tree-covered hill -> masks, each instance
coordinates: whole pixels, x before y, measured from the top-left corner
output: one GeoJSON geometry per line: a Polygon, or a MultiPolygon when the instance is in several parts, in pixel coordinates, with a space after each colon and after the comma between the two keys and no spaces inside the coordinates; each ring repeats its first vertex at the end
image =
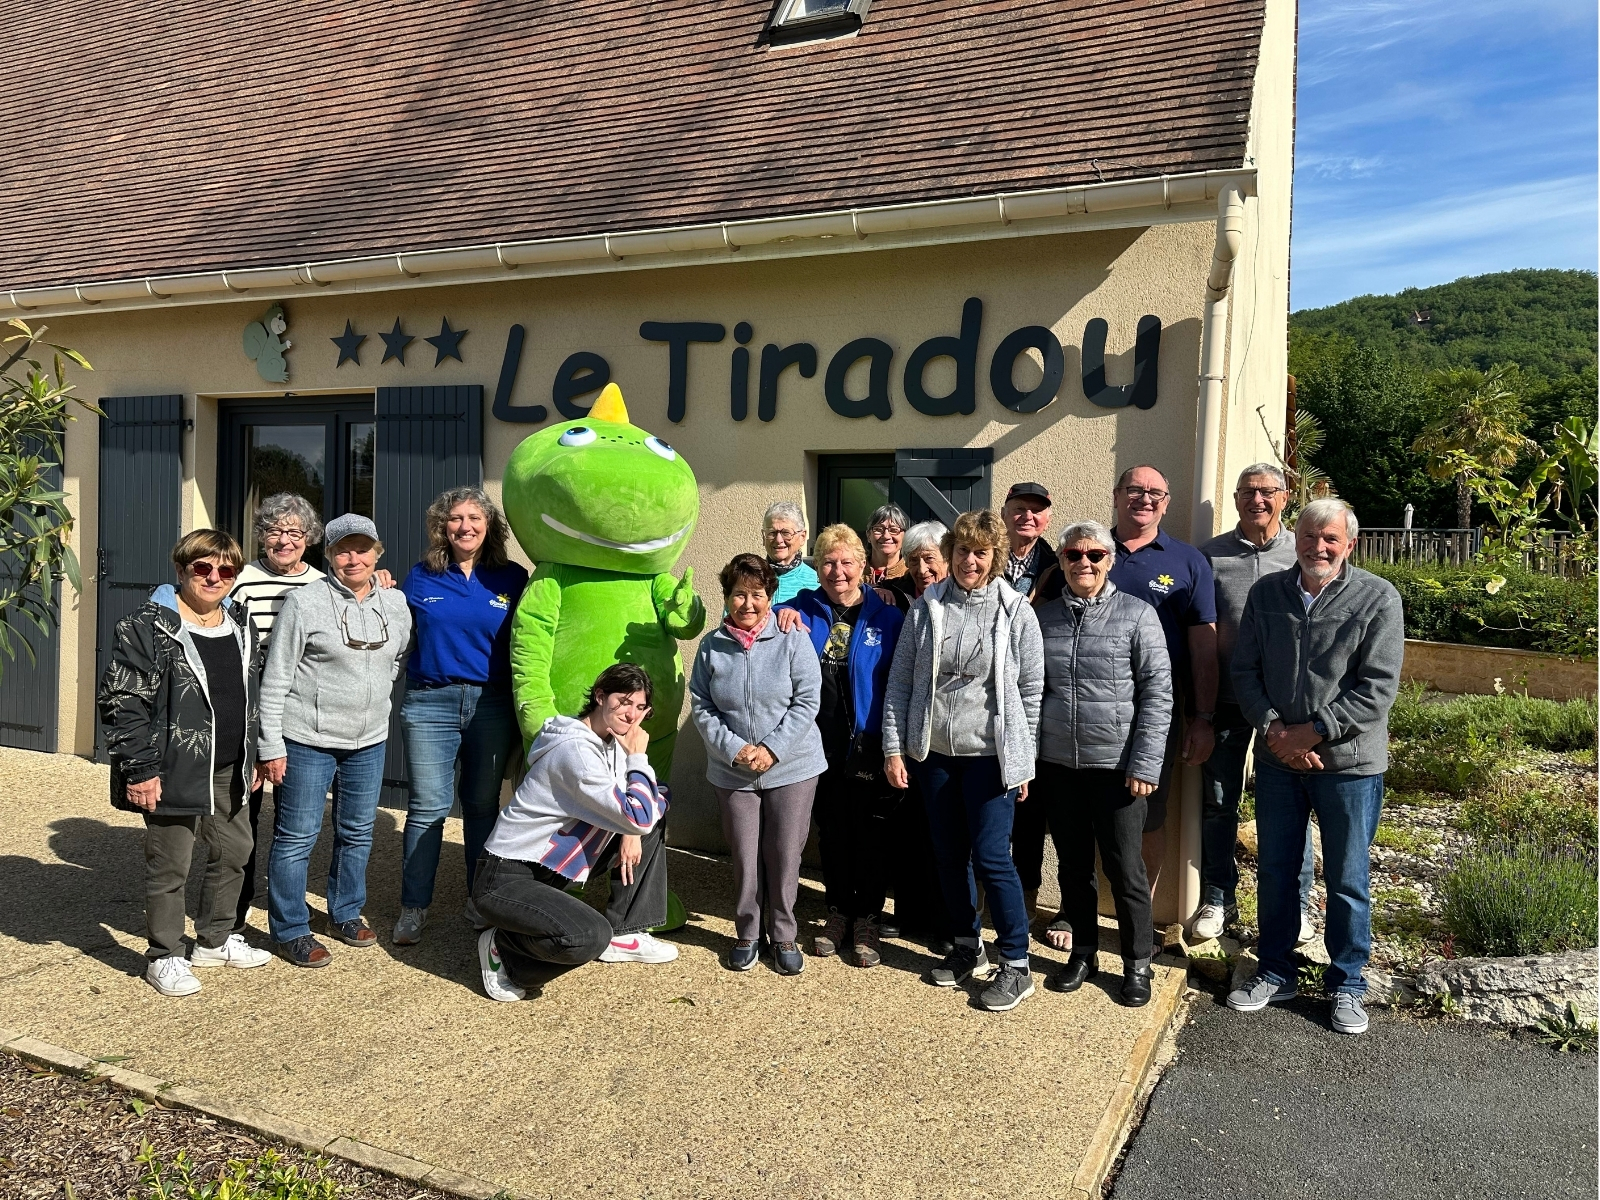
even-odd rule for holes
{"type": "Polygon", "coordinates": [[[1375,352],[1389,351],[1400,363],[1424,370],[1450,366],[1474,366],[1481,370],[1498,363],[1516,362],[1525,374],[1551,380],[1579,373],[1596,362],[1599,285],[1595,273],[1580,270],[1530,269],[1463,278],[1433,287],[1408,289],[1392,296],[1360,296],[1326,308],[1298,311],[1291,316],[1293,334],[1341,335],[1375,352]],[[1415,321],[1419,312],[1432,317],[1425,325],[1415,321]]]}

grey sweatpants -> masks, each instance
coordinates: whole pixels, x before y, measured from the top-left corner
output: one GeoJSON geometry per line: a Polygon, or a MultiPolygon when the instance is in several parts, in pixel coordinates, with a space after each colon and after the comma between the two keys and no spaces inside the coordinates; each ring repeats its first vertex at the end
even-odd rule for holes
{"type": "Polygon", "coordinates": [[[802,852],[808,837],[812,807],[818,780],[814,778],[770,789],[746,788],[735,790],[716,788],[724,834],[731,850],[736,889],[735,910],[736,937],[742,940],[756,940],[763,930],[762,911],[766,909],[765,931],[773,942],[794,942],[798,931],[794,911],[802,852]]]}
{"type": "Polygon", "coordinates": [[[248,800],[238,763],[218,770],[213,778],[214,814],[205,816],[146,815],[145,853],[147,868],[146,903],[149,946],[147,956],[152,959],[185,955],[184,936],[186,927],[185,890],[197,836],[207,844],[207,860],[195,922],[197,944],[210,948],[220,947],[234,930],[237,904],[253,842],[250,825],[248,800]]]}

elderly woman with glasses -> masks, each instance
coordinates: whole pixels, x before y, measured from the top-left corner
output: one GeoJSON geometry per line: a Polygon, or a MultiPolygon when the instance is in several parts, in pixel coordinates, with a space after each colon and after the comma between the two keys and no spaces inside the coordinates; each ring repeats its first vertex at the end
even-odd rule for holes
{"type": "Polygon", "coordinates": [[[507,558],[510,529],[498,506],[478,487],[466,486],[441,492],[426,512],[429,549],[402,584],[417,633],[409,662],[407,693],[401,709],[411,787],[404,836],[400,913],[391,938],[396,946],[419,943],[433,895],[445,820],[459,797],[463,824],[467,893],[471,896],[476,863],[498,816],[501,780],[521,745],[511,687],[510,646],[511,620],[529,577],[525,568],[507,558]]]}
{"type": "Polygon", "coordinates": [[[403,593],[376,585],[376,562],[384,549],[371,519],[348,513],[329,522],[325,534],[331,575],[290,594],[276,620],[261,687],[260,757],[275,794],[274,840],[269,862],[269,928],[280,953],[294,965],[317,968],[330,962],[330,951],[312,936],[305,893],[309,860],[321,830],[326,797],[332,784],[334,840],[326,891],[330,933],[347,944],[361,949],[376,944],[376,936],[360,915],[366,899],[365,877],[382,778],[392,691],[411,639],[412,619],[403,593]]]}
{"type": "Polygon", "coordinates": [[[908,609],[914,594],[913,588],[902,553],[903,539],[910,522],[905,512],[897,505],[891,503],[877,508],[869,519],[866,542],[869,553],[869,583],[880,587],[892,594],[898,608],[903,612],[908,609]]]}
{"type": "Polygon", "coordinates": [[[1096,848],[1112,888],[1124,964],[1121,1003],[1137,1008],[1150,1000],[1152,925],[1150,888],[1140,852],[1148,802],[1160,779],[1173,702],[1172,671],[1159,616],[1148,603],[1118,589],[1108,578],[1117,553],[1112,531],[1095,521],[1077,521],[1064,530],[1057,556],[1067,590],[1037,610],[1044,646],[1044,695],[1040,714],[1037,774],[1027,804],[1042,805],[1057,849],[1062,904],[1056,927],[1071,933],[1071,955],[1066,966],[1046,983],[1054,990],[1072,992],[1097,973],[1098,911],[1096,848]]]}
{"type": "Polygon", "coordinates": [[[818,574],[804,559],[807,529],[801,508],[792,501],[782,500],[771,504],[764,514],[762,534],[765,556],[777,579],[776,589],[771,599],[774,604],[783,603],[801,592],[818,586],[818,574]]]}
{"type": "Polygon", "coordinates": [[[227,533],[206,529],[186,534],[171,551],[180,582],[159,588],[146,603],[116,625],[110,660],[100,686],[98,704],[111,770],[112,803],[118,808],[141,813],[145,819],[146,907],[149,942],[147,979],[161,995],[181,998],[202,988],[190,967],[260,967],[271,955],[248,945],[234,926],[236,900],[252,845],[246,797],[255,769],[258,668],[254,631],[228,595],[243,557],[237,544],[227,533]],[[207,862],[196,920],[196,942],[192,957],[184,957],[185,886],[197,837],[207,844],[207,862]]]}
{"type": "Polygon", "coordinates": [[[983,510],[960,515],[944,546],[950,577],[927,588],[911,608],[897,646],[887,684],[882,728],[886,775],[893,786],[905,788],[913,774],[925,801],[944,896],[956,933],[954,950],[930,976],[936,986],[954,987],[991,969],[982,942],[974,876],[984,885],[996,930],[1000,967],[977,999],[988,1011],[1009,1011],[1033,993],[1022,888],[1009,850],[1014,809],[1034,774],[1037,728],[1043,671],[1039,625],[1028,602],[1002,580],[1008,546],[1004,524],[993,511],[983,510]]]}

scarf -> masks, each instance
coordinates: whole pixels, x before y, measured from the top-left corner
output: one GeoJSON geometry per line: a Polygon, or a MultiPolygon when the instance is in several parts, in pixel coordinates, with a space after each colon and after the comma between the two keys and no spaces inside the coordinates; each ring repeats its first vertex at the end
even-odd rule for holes
{"type": "Polygon", "coordinates": [[[748,631],[735,626],[731,620],[725,618],[723,625],[724,629],[748,652],[773,618],[769,610],[767,618],[763,621],[762,625],[753,630],[748,631]]]}

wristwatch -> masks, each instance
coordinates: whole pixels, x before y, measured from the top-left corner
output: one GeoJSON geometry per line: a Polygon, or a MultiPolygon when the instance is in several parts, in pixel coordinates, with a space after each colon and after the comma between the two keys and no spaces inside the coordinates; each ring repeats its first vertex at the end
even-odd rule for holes
{"type": "Polygon", "coordinates": [[[1207,711],[1192,713],[1193,719],[1204,720],[1210,723],[1214,723],[1214,712],[1207,711]]]}
{"type": "Polygon", "coordinates": [[[1316,733],[1321,737],[1325,739],[1330,736],[1328,728],[1320,717],[1314,717],[1311,722],[1316,733]]]}

